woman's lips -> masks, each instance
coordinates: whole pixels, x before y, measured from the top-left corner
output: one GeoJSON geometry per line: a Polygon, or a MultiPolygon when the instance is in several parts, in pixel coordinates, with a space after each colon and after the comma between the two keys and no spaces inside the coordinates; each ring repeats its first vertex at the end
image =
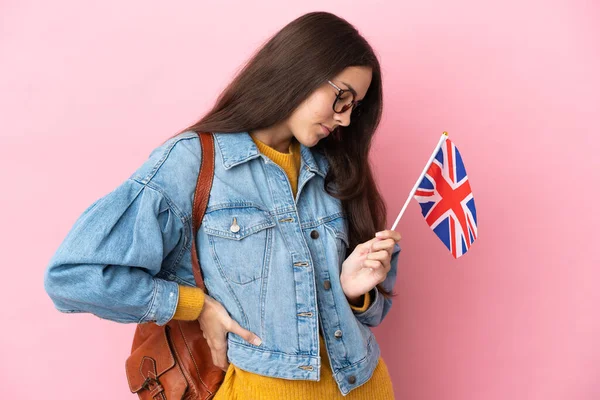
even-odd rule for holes
{"type": "Polygon", "coordinates": [[[330,133],[329,129],[323,125],[321,123],[320,125],[322,129],[322,131],[325,135],[329,135],[330,133]]]}

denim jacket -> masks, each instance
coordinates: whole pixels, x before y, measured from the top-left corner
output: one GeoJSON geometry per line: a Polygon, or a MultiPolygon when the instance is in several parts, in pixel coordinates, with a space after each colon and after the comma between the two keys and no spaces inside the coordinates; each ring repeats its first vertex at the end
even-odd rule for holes
{"type": "MultiPolygon", "coordinates": [[[[262,375],[289,379],[320,380],[319,327],[322,331],[334,376],[343,396],[366,382],[371,376],[380,356],[380,349],[370,328],[381,323],[393,303],[374,289],[370,307],[364,312],[352,310],[343,292],[339,278],[348,243],[348,222],[340,201],[325,192],[324,181],[328,166],[326,157],[301,144],[301,164],[296,199],[284,170],[259,151],[247,132],[235,133],[215,133],[215,173],[206,213],[195,240],[207,292],[225,307],[232,318],[262,339],[261,346],[255,346],[230,331],[227,335],[229,361],[242,369],[262,375]]],[[[56,308],[63,313],[88,312],[102,318],[123,323],[148,323],[165,324],[173,317],[178,301],[178,284],[195,286],[191,263],[191,213],[201,154],[199,139],[195,132],[183,132],[154,149],[147,160],[123,183],[88,207],[79,217],[51,259],[44,275],[44,285],[56,308]]],[[[392,257],[391,270],[382,285],[389,291],[395,285],[399,247],[396,243],[392,257]]]]}

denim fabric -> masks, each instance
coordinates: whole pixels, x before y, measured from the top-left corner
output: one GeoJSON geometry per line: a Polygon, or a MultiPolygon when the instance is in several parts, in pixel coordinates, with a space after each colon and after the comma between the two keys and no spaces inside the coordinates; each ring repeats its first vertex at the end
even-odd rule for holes
{"type": "MultiPolygon", "coordinates": [[[[334,376],[343,395],[369,380],[379,359],[380,349],[369,327],[378,326],[393,304],[374,289],[372,303],[364,313],[352,310],[341,288],[339,277],[348,243],[348,222],[340,201],[324,192],[324,180],[328,166],[326,157],[301,144],[301,165],[296,199],[284,170],[259,151],[247,132],[215,134],[215,175],[206,213],[195,239],[208,293],[225,307],[233,319],[263,339],[258,347],[228,332],[228,357],[230,362],[245,370],[263,375],[288,379],[319,380],[321,358],[319,352],[319,330],[321,326],[334,376]]],[[[123,323],[168,323],[175,311],[179,294],[178,284],[195,286],[191,265],[191,214],[201,155],[198,135],[185,131],[153,150],[147,160],[122,184],[90,205],[76,221],[50,261],[44,275],[45,288],[59,312],[90,312],[102,318],[123,323]]],[[[400,247],[396,244],[392,258],[392,268],[382,285],[389,290],[395,285],[400,247]]]]}

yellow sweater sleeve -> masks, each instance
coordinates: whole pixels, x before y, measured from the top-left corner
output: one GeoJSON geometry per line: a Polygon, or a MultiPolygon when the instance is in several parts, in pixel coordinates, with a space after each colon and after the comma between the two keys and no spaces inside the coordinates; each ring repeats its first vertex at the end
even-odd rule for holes
{"type": "Polygon", "coordinates": [[[203,308],[205,298],[205,294],[202,289],[195,287],[179,285],[179,297],[175,313],[172,319],[179,320],[193,320],[198,318],[203,308]]]}
{"type": "Polygon", "coordinates": [[[351,304],[350,305],[351,308],[355,311],[359,312],[363,312],[367,310],[371,302],[370,293],[370,291],[364,295],[364,302],[362,306],[358,307],[351,304]]]}

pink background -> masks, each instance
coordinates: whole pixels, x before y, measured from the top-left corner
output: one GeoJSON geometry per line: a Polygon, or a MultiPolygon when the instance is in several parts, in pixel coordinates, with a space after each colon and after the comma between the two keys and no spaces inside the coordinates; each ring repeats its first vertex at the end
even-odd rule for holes
{"type": "Polygon", "coordinates": [[[329,10],[349,20],[370,40],[380,57],[384,74],[385,112],[375,145],[374,163],[389,210],[389,228],[442,132],[446,129],[463,154],[477,203],[480,237],[465,257],[455,261],[426,225],[414,200],[397,228],[403,236],[395,305],[383,324],[375,330],[391,373],[397,398],[414,400],[599,399],[600,292],[598,288],[600,259],[593,246],[598,238],[599,156],[592,134],[597,134],[600,111],[600,3],[592,1],[392,1],[216,2],[107,2],[4,0],[0,5],[0,163],[3,274],[1,282],[0,378],[3,399],[131,399],[123,369],[135,325],[117,324],[88,315],[68,315],[57,312],[43,289],[43,269],[75,220],[89,204],[121,183],[163,140],[202,115],[256,47],[292,19],[308,11],[329,10]]]}

